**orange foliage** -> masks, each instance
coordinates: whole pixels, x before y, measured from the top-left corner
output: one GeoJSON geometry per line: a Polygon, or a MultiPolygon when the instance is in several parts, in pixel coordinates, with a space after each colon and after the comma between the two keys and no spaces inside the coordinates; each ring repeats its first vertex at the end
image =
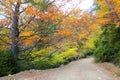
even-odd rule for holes
{"type": "Polygon", "coordinates": [[[99,28],[100,27],[96,24],[93,24],[89,26],[89,30],[93,32],[97,31],[99,28]]]}
{"type": "Polygon", "coordinates": [[[119,13],[120,15],[120,0],[97,0],[96,3],[96,4],[100,6],[98,12],[97,13],[98,17],[99,21],[98,19],[98,25],[100,22],[100,25],[103,25],[107,23],[112,23],[113,24],[120,25],[120,20],[119,22],[120,18],[119,15],[120,17],[119,13]]]}
{"type": "Polygon", "coordinates": [[[66,37],[71,35],[71,33],[72,35],[71,30],[67,29],[63,30],[57,30],[56,32],[57,36],[59,36],[66,37]]]}
{"type": "Polygon", "coordinates": [[[9,1],[12,5],[14,1],[13,0],[9,0],[9,1]]]}
{"type": "Polygon", "coordinates": [[[36,34],[35,36],[27,38],[24,40],[22,40],[22,43],[24,43],[24,45],[30,45],[34,44],[34,43],[38,38],[38,36],[36,34]]]}
{"type": "Polygon", "coordinates": [[[21,33],[21,37],[22,36],[26,37],[32,35],[32,32],[30,30],[29,32],[25,32],[21,33]]]}
{"type": "Polygon", "coordinates": [[[36,15],[37,13],[34,8],[35,7],[29,6],[26,8],[26,14],[29,15],[36,15]]]}
{"type": "Polygon", "coordinates": [[[110,22],[111,20],[109,18],[106,18],[102,19],[98,19],[95,21],[99,24],[103,25],[110,22]]]}

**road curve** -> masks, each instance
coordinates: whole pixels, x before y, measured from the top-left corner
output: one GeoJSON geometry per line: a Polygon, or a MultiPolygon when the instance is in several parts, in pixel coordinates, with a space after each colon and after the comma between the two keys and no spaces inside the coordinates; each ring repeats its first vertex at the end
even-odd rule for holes
{"type": "Polygon", "coordinates": [[[5,77],[0,78],[0,80],[116,80],[115,77],[110,74],[109,73],[108,71],[100,67],[96,64],[93,62],[93,58],[85,58],[87,59],[83,59],[76,61],[72,62],[69,64],[65,66],[61,66],[60,68],[51,69],[47,70],[34,70],[21,72],[17,74],[5,77]]]}

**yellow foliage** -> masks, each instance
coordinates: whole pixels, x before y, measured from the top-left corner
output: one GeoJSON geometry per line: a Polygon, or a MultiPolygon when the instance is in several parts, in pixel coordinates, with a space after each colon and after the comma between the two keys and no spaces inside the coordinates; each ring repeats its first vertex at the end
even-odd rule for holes
{"type": "Polygon", "coordinates": [[[96,39],[96,37],[92,37],[88,38],[88,39],[85,43],[84,45],[88,48],[93,49],[94,47],[94,42],[96,39]]]}
{"type": "Polygon", "coordinates": [[[85,33],[83,33],[79,34],[79,39],[85,38],[87,36],[87,32],[85,33]]]}
{"type": "Polygon", "coordinates": [[[120,0],[96,0],[96,4],[100,6],[99,9],[97,13],[98,18],[102,20],[98,20],[98,22],[102,25],[107,24],[105,23],[110,23],[110,22],[114,24],[120,25],[118,20],[120,15],[119,16],[120,12],[120,0]]]}
{"type": "Polygon", "coordinates": [[[33,33],[30,31],[26,32],[21,33],[20,37],[21,36],[24,36],[25,37],[29,36],[33,33]]]}
{"type": "Polygon", "coordinates": [[[108,18],[104,18],[102,19],[97,19],[96,21],[97,23],[102,25],[110,22],[112,20],[108,18]]]}
{"type": "Polygon", "coordinates": [[[97,24],[92,24],[91,26],[90,24],[89,30],[92,32],[96,32],[99,28],[97,24]]]}

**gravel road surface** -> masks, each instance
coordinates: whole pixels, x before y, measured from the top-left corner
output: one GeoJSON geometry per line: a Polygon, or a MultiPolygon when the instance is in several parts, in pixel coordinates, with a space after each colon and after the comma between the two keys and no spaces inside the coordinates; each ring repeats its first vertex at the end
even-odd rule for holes
{"type": "Polygon", "coordinates": [[[21,72],[17,74],[13,75],[8,75],[10,76],[0,78],[0,80],[116,80],[114,76],[109,73],[110,72],[102,68],[93,62],[93,58],[85,58],[87,59],[83,59],[76,61],[74,61],[65,66],[62,66],[58,68],[45,70],[33,70],[21,72]]]}

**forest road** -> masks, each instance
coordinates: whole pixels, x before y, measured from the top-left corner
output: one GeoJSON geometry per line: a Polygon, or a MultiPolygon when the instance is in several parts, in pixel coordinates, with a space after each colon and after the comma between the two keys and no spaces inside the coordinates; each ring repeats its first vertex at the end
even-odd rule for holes
{"type": "Polygon", "coordinates": [[[76,61],[74,61],[65,66],[61,66],[60,68],[51,69],[47,70],[33,70],[21,72],[17,74],[1,78],[0,79],[1,80],[116,80],[115,77],[110,74],[109,71],[106,70],[102,68],[96,64],[94,63],[93,58],[85,58],[87,59],[83,59],[76,61]]]}

